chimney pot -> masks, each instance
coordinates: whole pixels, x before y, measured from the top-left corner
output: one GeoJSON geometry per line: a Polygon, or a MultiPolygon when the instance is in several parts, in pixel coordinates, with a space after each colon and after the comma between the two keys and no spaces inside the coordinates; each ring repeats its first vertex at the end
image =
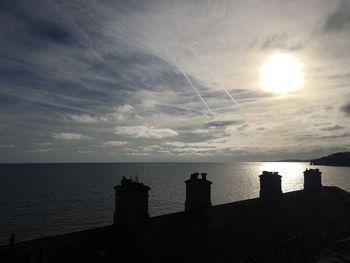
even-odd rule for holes
{"type": "Polygon", "coordinates": [[[208,181],[206,178],[207,173],[201,173],[202,179],[198,181],[198,173],[192,173],[190,179],[185,181],[186,185],[186,192],[185,211],[190,212],[200,212],[204,211],[210,207],[211,207],[211,186],[212,182],[208,181]]]}
{"type": "Polygon", "coordinates": [[[306,191],[312,193],[319,193],[321,192],[323,188],[321,180],[321,175],[323,174],[318,170],[320,169],[307,169],[303,172],[304,174],[304,191],[306,191]]]}
{"type": "Polygon", "coordinates": [[[132,178],[128,179],[127,180],[124,176],[121,181],[121,184],[114,187],[115,191],[115,205],[114,220],[114,224],[120,224],[118,223],[126,224],[130,224],[137,223],[145,221],[149,218],[148,209],[148,200],[150,187],[139,182],[133,181],[132,178]]]}
{"type": "Polygon", "coordinates": [[[282,197],[281,182],[281,176],[276,172],[263,171],[263,173],[259,176],[260,178],[260,198],[267,199],[277,199],[282,197]]]}

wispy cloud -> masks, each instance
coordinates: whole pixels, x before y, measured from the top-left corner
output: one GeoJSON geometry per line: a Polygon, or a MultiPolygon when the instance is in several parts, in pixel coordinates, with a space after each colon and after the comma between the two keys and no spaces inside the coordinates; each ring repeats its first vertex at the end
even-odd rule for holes
{"type": "Polygon", "coordinates": [[[88,139],[92,139],[92,137],[76,133],[53,133],[52,135],[54,139],[69,140],[79,140],[88,139]]]}
{"type": "Polygon", "coordinates": [[[208,129],[195,129],[194,131],[193,129],[193,134],[207,134],[208,133],[208,129]]]}
{"type": "Polygon", "coordinates": [[[214,120],[216,121],[211,121],[206,123],[205,126],[209,128],[210,127],[225,127],[238,124],[241,122],[239,121],[224,120],[220,121],[222,120],[214,120]]]}
{"type": "Polygon", "coordinates": [[[333,134],[329,135],[321,136],[322,139],[330,139],[345,138],[350,137],[350,132],[346,132],[338,134],[333,134]]]}
{"type": "Polygon", "coordinates": [[[114,112],[106,114],[106,118],[119,121],[123,121],[132,118],[135,114],[135,109],[133,106],[126,104],[117,107],[114,112]]]}
{"type": "Polygon", "coordinates": [[[41,143],[36,143],[34,144],[40,147],[46,147],[52,145],[52,143],[50,142],[39,142],[41,143]]]}
{"type": "Polygon", "coordinates": [[[74,114],[70,116],[70,118],[71,120],[77,123],[86,124],[96,123],[102,121],[106,121],[106,118],[102,117],[98,117],[85,114],[80,115],[76,115],[74,114]]]}
{"type": "Polygon", "coordinates": [[[14,148],[15,146],[15,144],[1,144],[0,147],[3,148],[14,148]]]}
{"type": "Polygon", "coordinates": [[[114,133],[120,135],[122,135],[135,138],[143,138],[160,139],[164,138],[177,136],[178,134],[177,132],[171,129],[165,128],[155,128],[157,127],[138,125],[140,126],[118,126],[114,128],[114,133]]]}
{"type": "Polygon", "coordinates": [[[88,150],[78,150],[77,153],[82,154],[91,154],[95,152],[96,151],[88,150]]]}
{"type": "Polygon", "coordinates": [[[27,153],[44,153],[52,151],[59,150],[56,148],[39,148],[41,149],[36,149],[25,151],[27,153]]]}
{"type": "Polygon", "coordinates": [[[297,51],[302,49],[304,45],[300,42],[293,40],[292,40],[285,34],[271,34],[266,37],[262,39],[261,38],[257,39],[256,39],[250,44],[250,48],[259,48],[266,51],[297,51]]]}
{"type": "Polygon", "coordinates": [[[120,146],[125,145],[129,142],[126,141],[106,141],[108,142],[104,142],[103,141],[102,146],[107,147],[116,147],[120,146]]]}
{"type": "Polygon", "coordinates": [[[327,127],[322,127],[321,130],[326,131],[333,131],[345,129],[345,127],[341,125],[337,124],[333,124],[335,125],[325,126],[327,127]]]}

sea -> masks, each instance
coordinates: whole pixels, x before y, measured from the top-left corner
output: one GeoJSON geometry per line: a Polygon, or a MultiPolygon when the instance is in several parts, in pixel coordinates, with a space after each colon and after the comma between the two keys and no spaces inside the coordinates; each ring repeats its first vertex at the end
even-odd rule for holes
{"type": "Polygon", "coordinates": [[[322,173],[322,184],[328,186],[337,186],[350,192],[350,167],[312,166],[305,162],[237,162],[235,163],[88,163],[74,164],[70,163],[62,164],[0,164],[0,245],[8,244],[11,234],[15,234],[16,242],[56,235],[109,225],[113,223],[114,201],[114,186],[118,184],[123,176],[128,178],[138,176],[140,181],[151,187],[149,202],[149,212],[151,217],[180,211],[184,211],[185,191],[185,182],[193,172],[206,172],[208,180],[212,181],[212,204],[215,205],[259,197],[259,175],[264,171],[277,171],[282,177],[282,188],[283,192],[298,190],[303,188],[303,171],[307,168],[319,168],[322,173]]]}

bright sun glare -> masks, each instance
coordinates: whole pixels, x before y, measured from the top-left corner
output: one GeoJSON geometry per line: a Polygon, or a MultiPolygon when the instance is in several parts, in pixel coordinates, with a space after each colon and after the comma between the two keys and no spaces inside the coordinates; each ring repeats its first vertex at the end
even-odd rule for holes
{"type": "Polygon", "coordinates": [[[303,82],[303,67],[296,57],[288,54],[275,54],[268,59],[260,68],[260,87],[264,90],[268,92],[277,93],[284,93],[293,92],[301,89],[303,82]]]}

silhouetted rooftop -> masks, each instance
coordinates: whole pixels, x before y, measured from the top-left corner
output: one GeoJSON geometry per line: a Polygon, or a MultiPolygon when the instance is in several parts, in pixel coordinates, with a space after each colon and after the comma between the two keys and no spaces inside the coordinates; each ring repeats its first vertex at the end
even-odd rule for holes
{"type": "MultiPolygon", "coordinates": [[[[35,260],[41,258],[46,260],[41,262],[118,262],[174,262],[237,262],[303,233],[322,225],[329,223],[349,215],[350,207],[350,194],[336,187],[324,187],[324,191],[319,195],[312,195],[301,190],[283,194],[282,202],[271,204],[258,198],[220,205],[211,207],[206,213],[191,215],[185,212],[176,213],[150,218],[148,223],[131,226],[111,226],[49,238],[20,243],[15,246],[15,256],[19,260],[21,254],[23,258],[29,255],[35,260]]],[[[3,247],[0,251],[0,259],[5,259],[5,251],[9,248],[3,247]]],[[[350,229],[341,229],[342,234],[349,233],[350,229]]],[[[315,236],[315,243],[320,238],[315,236]]]]}

